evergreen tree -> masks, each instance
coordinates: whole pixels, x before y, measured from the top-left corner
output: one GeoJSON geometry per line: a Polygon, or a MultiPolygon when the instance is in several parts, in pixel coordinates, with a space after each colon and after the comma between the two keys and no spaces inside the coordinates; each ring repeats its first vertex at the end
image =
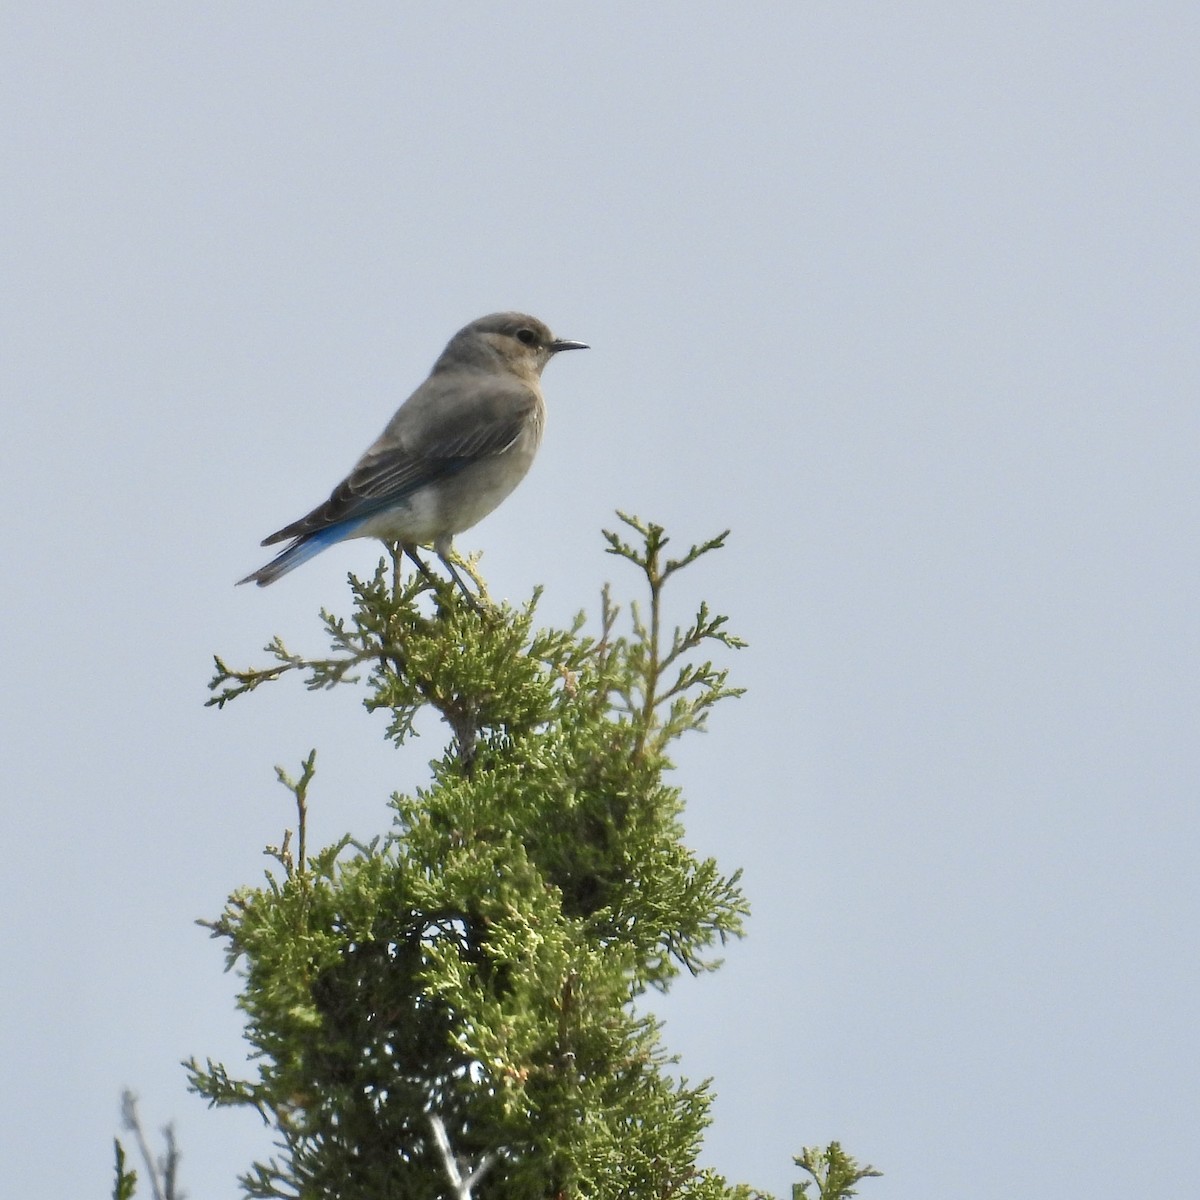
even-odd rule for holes
{"type": "Polygon", "coordinates": [[[247,1196],[379,1200],[477,1195],[483,1200],[711,1198],[755,1195],[695,1165],[710,1106],[709,1088],[672,1076],[657,1021],[634,1005],[647,988],[665,989],[679,973],[712,970],[714,947],[740,933],[747,908],[737,880],[682,844],[680,792],[665,781],[672,742],[703,725],[714,704],[738,693],[705,652],[742,645],[702,603],[688,626],[664,632],[662,588],[677,571],[722,545],[724,534],[669,560],[662,528],[622,516],[628,533],[606,533],[609,552],[638,568],[648,595],[624,620],[605,589],[597,631],[535,628],[536,595],[521,608],[479,606],[419,575],[402,577],[398,550],[367,582],[351,578],[353,609],[348,619],[322,613],[332,652],[319,660],[293,654],[276,638],[264,669],[232,670],[218,658],[211,703],[221,706],[267,682],[298,671],[312,689],[365,680],[366,707],[389,713],[388,737],[403,746],[425,709],[442,716],[450,736],[425,788],[392,798],[392,829],[365,846],[347,838],[312,852],[306,844],[305,817],[315,752],[294,779],[280,772],[297,805],[297,838],[285,837],[263,887],[237,890],[211,928],[244,978],[240,1000],[258,1074],[235,1079],[220,1062],[187,1063],[193,1088],[215,1105],[253,1105],[277,1132],[277,1153],[242,1176],[247,1196]]]}

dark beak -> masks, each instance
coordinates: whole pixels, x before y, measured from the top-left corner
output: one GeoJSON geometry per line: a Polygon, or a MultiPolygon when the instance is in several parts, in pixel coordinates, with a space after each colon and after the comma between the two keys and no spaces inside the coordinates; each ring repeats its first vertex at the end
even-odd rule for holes
{"type": "Polygon", "coordinates": [[[568,350],[583,349],[590,348],[588,344],[577,341],[558,339],[550,344],[550,349],[552,353],[568,350]]]}

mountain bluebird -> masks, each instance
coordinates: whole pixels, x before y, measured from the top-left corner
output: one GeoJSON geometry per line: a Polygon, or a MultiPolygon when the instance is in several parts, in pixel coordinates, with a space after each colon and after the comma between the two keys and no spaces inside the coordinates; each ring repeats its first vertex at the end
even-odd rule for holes
{"type": "Polygon", "coordinates": [[[475,525],[507,497],[528,472],[542,436],[546,411],[539,378],[548,360],[559,351],[586,348],[585,343],[556,339],[546,325],[529,315],[507,312],[486,316],[467,325],[452,338],[423,384],[409,397],[325,503],[263,540],[263,546],[291,539],[291,543],[272,561],[238,582],[268,585],[332,544],[349,538],[372,537],[398,542],[428,577],[428,570],[416,553],[417,545],[431,545],[462,590],[471,597],[449,559],[454,535],[475,525]]]}

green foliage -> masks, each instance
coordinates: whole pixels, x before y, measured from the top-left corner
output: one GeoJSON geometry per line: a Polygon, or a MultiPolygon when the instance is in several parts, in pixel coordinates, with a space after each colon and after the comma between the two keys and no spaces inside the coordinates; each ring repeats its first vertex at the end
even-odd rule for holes
{"type": "Polygon", "coordinates": [[[114,1138],[115,1166],[115,1176],[112,1194],[112,1200],[132,1200],[136,1191],[137,1173],[134,1169],[126,1170],[126,1154],[119,1139],[114,1138]]]}
{"type": "Polygon", "coordinates": [[[234,671],[217,658],[210,703],[220,707],[268,682],[297,673],[312,690],[364,679],[366,708],[388,714],[387,736],[401,747],[423,711],[441,715],[451,734],[426,787],[391,797],[391,830],[365,846],[345,838],[310,855],[303,831],[316,756],[309,754],[297,779],[278,772],[297,805],[298,847],[286,836],[263,886],[236,891],[211,928],[245,978],[240,999],[257,1074],[235,1079],[220,1062],[187,1063],[193,1088],[214,1104],[253,1106],[276,1131],[278,1153],[242,1177],[247,1196],[400,1200],[465,1194],[440,1137],[462,1164],[482,1164],[475,1192],[484,1200],[749,1197],[695,1163],[710,1105],[709,1087],[673,1077],[656,1022],[633,1003],[648,988],[665,989],[683,968],[694,974],[715,968],[714,947],[741,933],[746,906],[737,880],[682,844],[680,793],[665,781],[671,742],[703,724],[716,702],[739,693],[703,652],[742,646],[702,604],[688,625],[663,634],[662,588],[677,571],[723,544],[724,534],[667,560],[663,529],[621,516],[634,541],[606,533],[610,552],[638,568],[648,592],[645,611],[632,605],[627,624],[605,589],[597,631],[588,635],[582,613],[568,629],[535,628],[537,594],[523,607],[482,608],[420,576],[401,578],[398,548],[367,582],[350,577],[354,608],[346,618],[321,613],[331,653],[316,659],[294,654],[276,638],[266,667],[234,671]]]}
{"type": "Polygon", "coordinates": [[[809,1196],[809,1189],[815,1181],[818,1190],[812,1200],[845,1200],[857,1194],[856,1185],[864,1178],[881,1176],[881,1172],[870,1166],[860,1167],[853,1158],[845,1154],[838,1142],[834,1141],[824,1151],[817,1147],[805,1148],[801,1156],[795,1158],[794,1162],[812,1177],[808,1180],[793,1185],[793,1200],[806,1200],[809,1196]]]}

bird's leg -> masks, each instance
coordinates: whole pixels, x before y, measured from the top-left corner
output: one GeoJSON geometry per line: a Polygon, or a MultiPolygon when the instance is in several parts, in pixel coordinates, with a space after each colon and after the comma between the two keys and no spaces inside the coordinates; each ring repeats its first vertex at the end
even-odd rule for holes
{"type": "Polygon", "coordinates": [[[484,611],[474,593],[469,589],[456,569],[447,554],[439,552],[439,558],[461,591],[467,602],[478,615],[483,616],[484,611]]]}
{"type": "MultiPolygon", "coordinates": [[[[483,612],[475,597],[469,590],[447,556],[448,552],[441,549],[436,549],[439,558],[446,567],[455,583],[460,589],[468,603],[476,613],[482,616],[483,612]]],[[[405,551],[423,575],[436,588],[444,582],[434,574],[419,556],[414,547],[404,546],[405,551]]]]}
{"type": "Polygon", "coordinates": [[[465,556],[455,549],[450,552],[455,562],[464,572],[474,586],[476,594],[481,603],[487,607],[491,607],[492,603],[486,583],[476,566],[478,555],[471,555],[465,556]]]}
{"type": "Polygon", "coordinates": [[[454,555],[452,535],[446,535],[434,541],[434,549],[439,558],[470,605],[478,615],[482,616],[484,611],[477,596],[469,590],[450,559],[454,555]]]}
{"type": "Polygon", "coordinates": [[[403,548],[404,553],[410,558],[420,572],[428,582],[436,587],[441,582],[438,578],[429,568],[417,553],[415,547],[405,544],[403,548]]]}

